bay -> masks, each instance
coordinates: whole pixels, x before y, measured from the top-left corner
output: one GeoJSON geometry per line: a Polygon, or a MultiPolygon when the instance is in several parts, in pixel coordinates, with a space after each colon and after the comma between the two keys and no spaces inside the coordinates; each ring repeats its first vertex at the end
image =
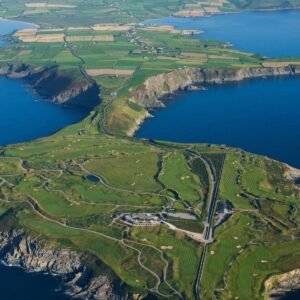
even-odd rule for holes
{"type": "MultiPolygon", "coordinates": [[[[171,101],[166,101],[167,107],[153,112],[154,117],[147,120],[135,135],[139,137],[180,142],[224,144],[267,156],[290,164],[300,169],[300,141],[299,137],[300,125],[300,78],[286,78],[243,81],[237,84],[229,84],[209,86],[207,91],[199,91],[180,94],[171,101]]],[[[287,11],[257,12],[248,12],[233,14],[217,15],[205,18],[167,18],[160,20],[147,22],[150,23],[172,25],[180,29],[199,29],[206,32],[194,37],[201,39],[206,38],[231,42],[238,49],[275,57],[300,55],[300,11],[287,11]]]]}
{"type": "MultiPolygon", "coordinates": [[[[10,144],[28,141],[38,138],[47,136],[69,125],[77,122],[81,120],[87,115],[89,111],[81,107],[62,107],[45,101],[27,89],[25,83],[21,80],[11,80],[4,77],[0,77],[0,146],[10,144]]],[[[0,47],[7,45],[7,41],[3,39],[4,35],[11,33],[18,29],[30,28],[32,25],[24,23],[4,20],[0,19],[0,43],[0,47]]]]}

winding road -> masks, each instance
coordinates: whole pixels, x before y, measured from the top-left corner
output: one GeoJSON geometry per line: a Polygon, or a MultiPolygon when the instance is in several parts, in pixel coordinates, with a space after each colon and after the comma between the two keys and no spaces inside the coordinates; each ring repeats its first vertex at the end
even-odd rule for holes
{"type": "MultiPolygon", "coordinates": [[[[71,226],[59,220],[54,219],[45,212],[39,207],[38,201],[29,195],[26,195],[28,201],[26,201],[39,216],[46,220],[69,229],[78,230],[94,234],[122,244],[125,247],[129,248],[137,253],[137,261],[139,266],[155,278],[156,282],[155,286],[149,290],[163,297],[168,298],[176,295],[181,299],[183,299],[182,295],[167,282],[167,270],[169,266],[168,262],[164,257],[163,251],[162,251],[154,246],[126,239],[123,237],[120,239],[110,236],[100,232],[85,228],[71,226]],[[149,247],[160,253],[160,258],[163,262],[165,266],[163,269],[163,276],[162,280],[153,270],[143,264],[142,259],[142,251],[129,243],[145,247],[149,247]],[[162,294],[159,290],[162,281],[174,292],[170,295],[162,294]]],[[[202,242],[204,246],[198,268],[194,291],[196,300],[201,300],[201,281],[209,244],[213,241],[213,220],[222,173],[226,155],[226,153],[224,153],[220,171],[217,179],[214,178],[213,171],[208,161],[200,154],[189,149],[187,151],[193,158],[197,158],[201,160],[205,166],[209,179],[209,187],[208,200],[207,217],[205,223],[205,228],[202,235],[202,242]]],[[[106,182],[103,178],[98,175],[92,173],[85,168],[83,164],[77,164],[84,173],[94,176],[98,179],[99,183],[108,188],[120,192],[133,193],[143,195],[158,196],[163,198],[168,201],[177,201],[169,196],[156,193],[146,192],[138,192],[112,186],[106,182]]],[[[47,178],[44,174],[40,174],[40,178],[44,180],[41,186],[49,191],[63,193],[67,200],[69,200],[63,191],[49,189],[48,184],[62,176],[64,170],[50,170],[58,173],[54,178],[47,178]]],[[[5,179],[6,175],[0,175],[0,185],[5,184],[13,188],[13,184],[5,179]]],[[[21,162],[21,166],[23,166],[21,158],[15,158],[21,162]]]]}
{"type": "MultiPolygon", "coordinates": [[[[149,288],[150,291],[159,295],[164,298],[170,298],[176,295],[181,299],[184,297],[167,281],[167,272],[169,265],[168,261],[164,257],[163,251],[154,246],[126,239],[125,240],[123,236],[119,239],[97,231],[85,228],[72,226],[65,223],[57,219],[52,218],[50,215],[43,211],[43,210],[39,205],[37,200],[33,197],[31,195],[25,194],[27,200],[23,201],[11,201],[3,199],[0,199],[2,202],[6,202],[10,203],[15,202],[25,202],[32,208],[35,213],[43,219],[49,222],[54,223],[65,228],[76,230],[93,234],[97,235],[110,240],[121,244],[125,247],[132,250],[137,253],[137,261],[140,267],[150,274],[151,276],[155,278],[156,282],[155,286],[153,288],[149,288]],[[143,264],[142,259],[143,254],[141,250],[135,247],[128,244],[128,243],[132,243],[138,245],[151,248],[160,253],[160,258],[164,264],[163,273],[163,279],[152,270],[148,267],[143,264]],[[172,292],[171,294],[166,294],[162,293],[159,289],[162,283],[166,284],[172,292]]],[[[50,179],[43,175],[39,175],[40,178],[45,181],[40,186],[44,188],[49,191],[62,193],[66,196],[64,192],[60,190],[55,190],[49,189],[48,184],[55,180],[60,178],[63,174],[63,170],[45,170],[47,169],[41,171],[53,172],[57,172],[59,174],[52,179],[50,179]]],[[[3,184],[7,184],[11,189],[15,185],[11,183],[3,178],[3,176],[18,176],[9,174],[1,175],[0,173],[0,188],[3,184]]],[[[102,184],[106,185],[108,188],[112,188],[116,190],[120,190],[117,188],[115,188],[107,184],[103,181],[102,184]]],[[[13,158],[19,160],[22,166],[22,160],[19,158],[13,158]]],[[[104,180],[103,179],[97,176],[100,180],[104,180]]],[[[146,192],[146,194],[152,194],[147,192],[146,192]]]]}

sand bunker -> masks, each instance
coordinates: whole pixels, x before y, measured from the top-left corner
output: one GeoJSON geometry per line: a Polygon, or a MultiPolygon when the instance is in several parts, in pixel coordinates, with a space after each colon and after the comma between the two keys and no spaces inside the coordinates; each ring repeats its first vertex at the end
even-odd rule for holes
{"type": "Polygon", "coordinates": [[[172,250],[175,248],[172,246],[161,246],[161,248],[160,246],[161,250],[172,250]]]}

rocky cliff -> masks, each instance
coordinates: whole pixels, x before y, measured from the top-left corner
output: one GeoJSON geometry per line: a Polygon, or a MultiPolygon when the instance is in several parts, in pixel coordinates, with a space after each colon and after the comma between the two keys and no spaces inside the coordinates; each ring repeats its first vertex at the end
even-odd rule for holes
{"type": "MultiPolygon", "coordinates": [[[[65,286],[66,290],[73,298],[88,299],[114,300],[127,298],[120,287],[119,282],[115,276],[103,274],[96,274],[92,267],[87,264],[87,255],[82,254],[68,249],[61,249],[49,246],[49,243],[37,237],[25,235],[23,231],[16,231],[0,232],[0,259],[5,263],[9,265],[16,266],[33,271],[47,272],[51,274],[60,276],[65,286]]],[[[105,268],[103,263],[96,259],[93,262],[105,268]]]]}
{"type": "Polygon", "coordinates": [[[278,300],[288,292],[294,290],[300,289],[300,269],[297,269],[290,272],[280,275],[270,277],[265,283],[265,287],[266,291],[265,295],[265,299],[272,300],[278,300]]]}
{"type": "Polygon", "coordinates": [[[100,92],[97,84],[81,76],[80,72],[78,71],[73,74],[60,71],[55,65],[47,68],[34,67],[23,64],[14,64],[12,65],[7,65],[0,68],[0,76],[4,75],[12,79],[24,79],[31,89],[46,101],[61,105],[72,105],[81,106],[89,108],[92,108],[100,103],[99,94],[100,92]]]}
{"type": "Polygon", "coordinates": [[[143,84],[133,89],[131,100],[146,108],[157,108],[165,106],[161,99],[165,96],[171,94],[179,90],[183,90],[195,85],[216,84],[220,84],[228,82],[235,82],[253,78],[259,78],[281,76],[292,76],[300,74],[300,66],[290,65],[292,66],[274,68],[268,67],[233,69],[216,69],[186,68],[179,69],[148,78],[143,84]]]}

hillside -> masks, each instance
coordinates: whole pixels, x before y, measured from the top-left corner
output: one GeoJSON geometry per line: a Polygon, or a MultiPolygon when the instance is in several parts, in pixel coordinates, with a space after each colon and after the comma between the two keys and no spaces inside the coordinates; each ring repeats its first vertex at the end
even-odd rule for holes
{"type": "MultiPolygon", "coordinates": [[[[7,263],[31,270],[40,270],[61,276],[72,296],[93,299],[179,299],[243,299],[261,299],[297,273],[300,266],[300,225],[299,206],[300,188],[294,182],[300,172],[282,163],[238,149],[208,144],[179,144],[131,138],[138,125],[151,113],[152,108],[164,106],[163,97],[179,90],[198,89],[205,83],[222,84],[254,78],[281,76],[294,76],[300,73],[300,58],[268,59],[260,56],[231,49],[230,44],[191,38],[199,32],[177,30],[168,26],[147,26],[133,22],[175,14],[188,15],[194,10],[205,14],[216,13],[211,5],[175,0],[166,2],[158,1],[71,1],[31,4],[26,1],[5,1],[0,2],[0,15],[37,23],[42,27],[18,31],[7,37],[12,43],[0,49],[0,74],[16,80],[21,78],[38,94],[57,104],[80,105],[91,107],[90,115],[83,120],[49,137],[26,143],[0,147],[0,258],[7,263]],[[274,274],[288,274],[278,279],[274,274]]],[[[298,1],[265,1],[262,8],[260,1],[233,1],[229,3],[221,0],[221,11],[233,11],[241,9],[291,7],[298,1]]],[[[294,288],[288,281],[287,288],[294,288]]]]}

